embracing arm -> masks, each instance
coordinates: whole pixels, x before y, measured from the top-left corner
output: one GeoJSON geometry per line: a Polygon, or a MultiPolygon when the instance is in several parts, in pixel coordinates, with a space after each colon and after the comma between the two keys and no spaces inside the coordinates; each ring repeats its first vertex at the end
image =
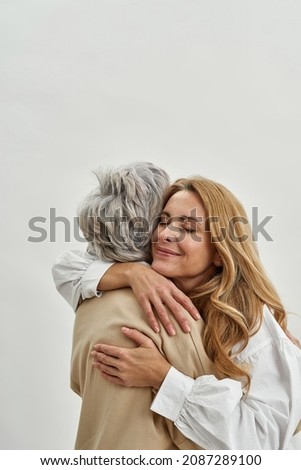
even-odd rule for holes
{"type": "Polygon", "coordinates": [[[173,421],[179,430],[187,437],[203,448],[212,449],[262,449],[271,450],[286,449],[299,423],[301,415],[301,406],[299,398],[299,391],[301,387],[301,354],[288,339],[283,339],[278,342],[272,342],[254,353],[251,362],[257,364],[253,372],[251,389],[247,395],[243,393],[241,382],[231,379],[219,380],[212,375],[206,375],[193,379],[171,367],[155,347],[151,340],[136,330],[122,329],[125,334],[140,346],[130,349],[104,345],[96,345],[92,354],[95,366],[99,368],[105,379],[116,384],[130,386],[149,386],[159,389],[151,408],[155,412],[173,421]],[[269,364],[268,371],[265,364],[269,364]]]}
{"type": "Polygon", "coordinates": [[[185,333],[190,331],[189,323],[184,313],[184,308],[196,320],[200,319],[200,314],[192,302],[181,290],[177,288],[173,282],[158,273],[145,263],[131,262],[133,263],[115,263],[102,277],[98,285],[98,290],[110,290],[130,286],[134,294],[145,313],[149,324],[154,331],[159,332],[159,324],[154,313],[155,311],[167,332],[172,336],[176,333],[169,315],[170,311],[185,333]]]}
{"type": "Polygon", "coordinates": [[[300,380],[300,361],[297,369],[296,359],[292,353],[291,357],[293,366],[286,369],[280,368],[283,373],[269,375],[264,367],[265,373],[253,378],[255,384],[248,395],[244,395],[239,381],[228,379],[219,380],[212,376],[203,376],[194,380],[171,368],[154,400],[151,410],[171,420],[184,435],[200,445],[208,449],[252,449],[279,450],[288,448],[300,420],[300,402],[299,398],[300,380]]]}
{"type": "Polygon", "coordinates": [[[99,295],[98,288],[99,280],[103,275],[112,265],[112,263],[103,261],[86,251],[74,250],[70,250],[61,254],[56,258],[52,267],[52,274],[55,285],[58,291],[75,311],[77,308],[81,300],[99,295]]]}
{"type": "Polygon", "coordinates": [[[170,281],[156,272],[148,264],[139,262],[121,263],[106,262],[87,252],[76,250],[70,250],[58,256],[53,264],[52,273],[56,288],[69,304],[76,310],[81,300],[101,295],[101,291],[111,290],[130,286],[147,317],[148,322],[154,331],[159,331],[159,324],[156,319],[155,312],[170,335],[175,335],[175,330],[168,313],[168,308],[172,313],[175,319],[186,333],[191,329],[183,312],[185,308],[195,320],[200,318],[199,313],[189,298],[170,281]]]}
{"type": "Polygon", "coordinates": [[[91,353],[93,360],[93,365],[100,370],[103,377],[108,381],[117,385],[141,387],[152,387],[155,389],[159,389],[163,381],[171,366],[159,351],[154,343],[149,337],[134,329],[123,327],[122,331],[126,336],[134,341],[139,346],[136,348],[126,348],[104,344],[99,344],[95,345],[91,353]]]}

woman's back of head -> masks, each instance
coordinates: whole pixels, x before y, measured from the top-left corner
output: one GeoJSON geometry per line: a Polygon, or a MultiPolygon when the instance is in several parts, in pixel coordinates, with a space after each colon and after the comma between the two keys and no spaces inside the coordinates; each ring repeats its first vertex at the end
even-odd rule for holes
{"type": "Polygon", "coordinates": [[[95,189],[84,199],[79,208],[79,224],[82,231],[89,244],[89,250],[104,260],[121,262],[145,260],[150,261],[150,249],[149,244],[154,225],[162,206],[162,199],[164,191],[169,183],[169,177],[164,170],[149,162],[139,162],[113,169],[106,170],[101,168],[95,171],[98,183],[95,189]]]}

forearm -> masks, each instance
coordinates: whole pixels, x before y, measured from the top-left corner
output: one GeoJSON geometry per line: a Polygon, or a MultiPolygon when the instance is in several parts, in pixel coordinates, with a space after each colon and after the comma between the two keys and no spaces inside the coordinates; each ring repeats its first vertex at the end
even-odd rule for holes
{"type": "Polygon", "coordinates": [[[99,281],[97,288],[100,291],[104,291],[127,287],[131,287],[133,278],[145,267],[145,269],[149,269],[144,265],[140,263],[130,262],[128,263],[115,263],[107,270],[99,281]]]}
{"type": "Polygon", "coordinates": [[[275,450],[285,448],[283,432],[290,424],[289,398],[284,395],[268,400],[256,396],[244,399],[240,382],[230,379],[217,380],[213,375],[205,375],[194,380],[171,367],[152,404],[151,410],[173,421],[177,428],[187,437],[202,447],[209,449],[258,449],[275,450]]]}
{"type": "Polygon", "coordinates": [[[189,298],[175,286],[173,282],[153,270],[150,265],[144,262],[132,262],[130,263],[116,263],[107,270],[100,280],[97,287],[99,291],[112,290],[125,287],[131,287],[136,298],[144,311],[149,324],[158,333],[160,329],[156,316],[160,319],[164,327],[170,335],[175,335],[175,330],[170,317],[171,312],[175,319],[181,326],[184,332],[190,332],[189,322],[183,309],[185,309],[196,319],[200,318],[199,313],[189,298]]]}

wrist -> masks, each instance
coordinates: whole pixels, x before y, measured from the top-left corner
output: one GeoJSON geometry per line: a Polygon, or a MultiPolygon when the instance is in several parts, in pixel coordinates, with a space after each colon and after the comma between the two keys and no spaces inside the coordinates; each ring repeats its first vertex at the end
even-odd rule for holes
{"type": "Polygon", "coordinates": [[[124,274],[127,285],[128,286],[132,288],[134,287],[134,284],[137,279],[142,276],[142,274],[145,269],[149,271],[150,267],[143,264],[139,262],[131,262],[129,263],[124,263],[124,274]]]}
{"type": "Polygon", "coordinates": [[[159,390],[169,371],[171,367],[171,365],[170,364],[166,362],[166,363],[159,368],[158,367],[157,376],[154,382],[153,387],[155,390],[159,390]]]}
{"type": "Polygon", "coordinates": [[[125,263],[123,264],[124,268],[124,278],[126,283],[128,287],[132,287],[132,282],[135,275],[135,263],[125,263]]]}

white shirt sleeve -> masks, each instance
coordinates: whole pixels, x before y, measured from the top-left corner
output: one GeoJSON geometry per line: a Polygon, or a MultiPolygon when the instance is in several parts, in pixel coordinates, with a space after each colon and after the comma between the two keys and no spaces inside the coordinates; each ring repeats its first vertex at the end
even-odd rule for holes
{"type": "Polygon", "coordinates": [[[208,449],[229,449],[232,447],[226,447],[225,439],[227,439],[229,432],[229,418],[231,413],[239,401],[242,395],[241,383],[230,379],[218,380],[213,376],[209,375],[205,375],[194,380],[178,371],[172,367],[169,371],[152,404],[150,409],[173,421],[180,431],[187,437],[202,447],[208,449]],[[222,440],[218,439],[220,434],[222,440]]]}
{"type": "Polygon", "coordinates": [[[97,289],[98,282],[113,263],[104,261],[85,251],[75,250],[70,250],[60,254],[55,260],[52,269],[52,274],[55,285],[58,291],[75,311],[79,305],[80,298],[84,299],[102,295],[97,289]]]}
{"type": "Polygon", "coordinates": [[[289,340],[283,339],[276,343],[267,341],[253,354],[251,360],[255,366],[252,376],[252,384],[248,395],[244,395],[239,381],[228,379],[219,380],[211,375],[205,375],[194,380],[171,368],[153,402],[151,409],[161,415],[172,420],[180,431],[187,437],[205,449],[264,449],[269,450],[288,449],[293,441],[293,435],[301,418],[300,392],[301,388],[301,353],[289,340]]]}

